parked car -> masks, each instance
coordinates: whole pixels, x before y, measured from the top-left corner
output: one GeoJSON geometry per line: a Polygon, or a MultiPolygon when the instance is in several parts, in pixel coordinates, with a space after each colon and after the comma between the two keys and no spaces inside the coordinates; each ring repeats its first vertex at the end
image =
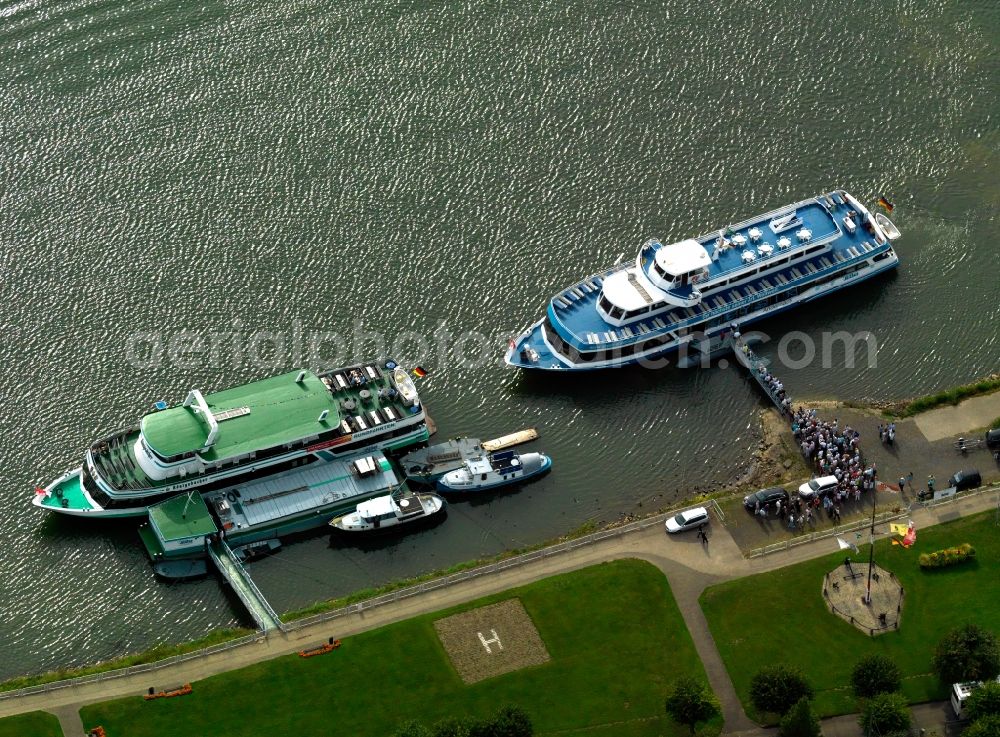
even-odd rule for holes
{"type": "Polygon", "coordinates": [[[811,499],[817,496],[822,496],[836,489],[839,483],[837,478],[833,475],[829,476],[815,478],[800,486],[798,492],[803,499],[811,499]]]}
{"type": "Polygon", "coordinates": [[[756,509],[758,503],[762,506],[772,505],[779,501],[784,505],[788,503],[789,499],[789,494],[783,487],[773,487],[757,491],[744,497],[743,503],[746,509],[753,511],[756,509]]]}
{"type": "Polygon", "coordinates": [[[709,515],[707,509],[703,507],[699,507],[683,511],[674,516],[667,519],[665,525],[667,533],[676,533],[696,528],[709,522],[709,515]]]}
{"type": "Polygon", "coordinates": [[[965,469],[954,474],[949,480],[949,486],[953,487],[958,491],[976,488],[982,485],[982,480],[980,472],[974,469],[965,469]]]}
{"type": "Polygon", "coordinates": [[[986,433],[985,440],[987,447],[991,449],[1000,449],[1000,428],[990,430],[986,433]]]}

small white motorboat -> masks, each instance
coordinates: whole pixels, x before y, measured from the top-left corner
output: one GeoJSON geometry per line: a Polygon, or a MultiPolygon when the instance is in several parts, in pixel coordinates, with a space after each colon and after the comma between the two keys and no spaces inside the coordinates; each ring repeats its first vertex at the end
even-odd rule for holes
{"type": "Polygon", "coordinates": [[[370,499],[357,505],[356,511],[331,520],[330,526],[345,532],[369,532],[396,528],[402,525],[428,519],[445,509],[446,501],[435,493],[415,493],[408,489],[403,489],[391,494],[370,499]]]}

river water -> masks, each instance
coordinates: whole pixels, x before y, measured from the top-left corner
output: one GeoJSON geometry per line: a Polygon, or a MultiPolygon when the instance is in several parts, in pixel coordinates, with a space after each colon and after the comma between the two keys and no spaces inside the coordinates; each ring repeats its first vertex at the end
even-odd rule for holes
{"type": "Polygon", "coordinates": [[[555,463],[552,474],[518,492],[452,506],[448,521],[432,530],[363,548],[331,548],[325,535],[297,541],[250,571],[278,610],[560,535],[590,521],[609,521],[736,478],[753,444],[758,396],[736,369],[624,371],[575,377],[527,376],[505,369],[499,359],[507,338],[535,319],[555,290],[634,251],[650,235],[680,240],[839,185],[871,204],[882,193],[895,201],[902,264],[897,273],[760,327],[776,338],[795,329],[818,342],[827,331],[872,331],[878,359],[849,365],[844,351],[782,375],[793,395],[894,399],[935,390],[996,371],[1000,333],[1000,176],[1000,6],[991,2],[827,2],[808,7],[790,0],[634,2],[339,2],[240,0],[0,0],[0,366],[3,486],[0,492],[0,677],[78,664],[196,636],[243,619],[215,580],[170,585],[154,579],[132,525],[97,525],[50,518],[28,507],[32,488],[78,463],[92,438],[133,422],[158,399],[180,400],[189,388],[217,389],[297,367],[386,351],[429,369],[421,392],[442,434],[488,437],[535,425],[555,463]]]}

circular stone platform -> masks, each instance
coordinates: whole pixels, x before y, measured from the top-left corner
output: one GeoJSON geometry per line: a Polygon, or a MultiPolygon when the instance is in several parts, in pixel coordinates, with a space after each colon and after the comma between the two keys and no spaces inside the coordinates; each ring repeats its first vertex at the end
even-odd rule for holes
{"type": "Polygon", "coordinates": [[[904,590],[892,573],[876,565],[873,569],[871,588],[871,605],[864,602],[868,579],[868,562],[846,561],[843,565],[826,574],[823,580],[823,598],[832,612],[871,636],[899,629],[904,590]]]}

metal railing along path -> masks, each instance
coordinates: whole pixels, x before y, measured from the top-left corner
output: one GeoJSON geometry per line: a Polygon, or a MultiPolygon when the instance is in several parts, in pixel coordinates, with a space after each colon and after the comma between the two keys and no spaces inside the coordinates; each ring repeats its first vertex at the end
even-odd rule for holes
{"type": "MultiPolygon", "coordinates": [[[[336,609],[292,621],[285,625],[286,631],[292,631],[371,609],[383,605],[486,575],[494,574],[529,563],[602,541],[664,524],[667,519],[682,509],[691,507],[698,502],[689,502],[663,513],[615,527],[602,530],[536,550],[466,570],[450,574],[406,587],[336,609]]],[[[721,508],[713,498],[702,503],[714,510],[723,524],[726,518],[721,508]]]]}
{"type": "MultiPolygon", "coordinates": [[[[337,609],[282,624],[281,629],[285,632],[299,630],[314,624],[329,621],[391,603],[422,593],[442,588],[485,575],[493,574],[607,539],[618,537],[664,523],[667,518],[681,509],[693,505],[689,503],[671,511],[616,527],[598,531],[590,534],[516,556],[406,587],[337,609]]],[[[259,632],[216,645],[153,662],[8,691],[0,693],[1,700],[41,693],[158,670],[173,665],[223,652],[266,640],[267,633],[259,632]]],[[[721,511],[712,499],[708,504],[714,505],[721,517],[721,511]]]]}
{"type": "MultiPolygon", "coordinates": [[[[759,548],[752,549],[746,556],[750,559],[761,557],[771,553],[786,550],[815,541],[837,536],[845,533],[868,529],[871,525],[871,518],[866,518],[825,530],[802,535],[759,548]]],[[[906,508],[896,512],[884,512],[877,515],[874,524],[879,525],[910,515],[910,509],[906,508]]]]}
{"type": "MultiPolygon", "coordinates": [[[[827,530],[803,535],[759,548],[752,549],[746,556],[750,559],[762,557],[771,553],[786,550],[814,541],[831,537],[848,532],[853,532],[870,527],[871,523],[870,519],[863,519],[827,530]]],[[[932,508],[992,492],[1000,492],[1000,483],[993,484],[962,492],[937,500],[921,502],[915,501],[909,507],[901,508],[899,512],[884,512],[876,516],[876,524],[884,524],[890,521],[911,516],[914,510],[920,508],[932,508]]]]}
{"type": "Polygon", "coordinates": [[[144,673],[151,672],[174,665],[234,649],[265,640],[267,635],[259,632],[205,648],[155,661],[62,680],[45,683],[14,690],[0,692],[0,700],[47,692],[144,673]]]}

